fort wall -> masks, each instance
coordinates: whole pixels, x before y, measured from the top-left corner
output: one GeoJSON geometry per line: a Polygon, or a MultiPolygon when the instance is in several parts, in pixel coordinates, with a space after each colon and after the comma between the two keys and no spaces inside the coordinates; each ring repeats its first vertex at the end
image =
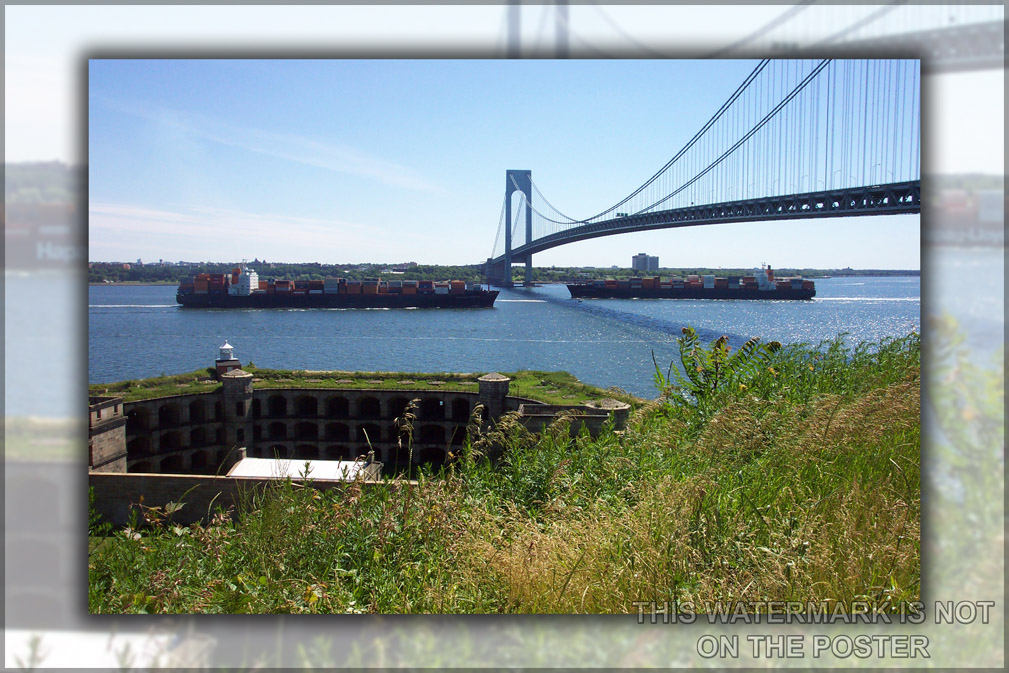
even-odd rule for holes
{"type": "MultiPolygon", "coordinates": [[[[141,502],[150,507],[160,507],[171,501],[184,503],[172,519],[181,525],[208,518],[217,507],[234,507],[249,489],[262,487],[276,479],[225,476],[234,464],[245,457],[291,460],[354,460],[368,454],[392,473],[401,471],[409,462],[443,464],[464,445],[475,406],[483,404],[482,429],[486,430],[504,413],[518,411],[521,424],[536,432],[562,412],[576,413],[570,431],[575,435],[584,425],[595,436],[612,417],[615,429],[623,428],[629,405],[612,400],[584,405],[545,405],[537,401],[508,395],[510,379],[497,373],[480,377],[475,391],[314,388],[254,388],[254,376],[238,368],[220,374],[222,386],[214,392],[163,397],[124,403],[121,398],[92,397],[89,412],[89,486],[94,489],[96,511],[118,526],[129,522],[131,509],[141,502]],[[411,411],[409,436],[402,420],[411,411]]],[[[312,481],[313,487],[326,489],[347,484],[341,481],[312,481]]]]}
{"type": "MultiPolygon", "coordinates": [[[[243,499],[247,502],[256,492],[276,484],[276,480],[268,478],[232,477],[205,475],[144,474],[121,474],[92,472],[89,476],[89,485],[94,491],[95,509],[106,520],[117,526],[128,525],[131,520],[131,512],[141,501],[145,507],[163,507],[170,502],[177,502],[183,506],[171,515],[170,521],[180,525],[209,520],[218,508],[236,515],[243,499]]],[[[349,487],[350,481],[311,481],[312,488],[323,490],[349,487]]],[[[382,481],[357,481],[364,488],[371,488],[382,481]]],[[[138,511],[135,515],[138,523],[143,523],[143,518],[138,511]]],[[[403,486],[412,482],[401,482],[403,486]]]]}
{"type": "MultiPolygon", "coordinates": [[[[477,403],[486,403],[486,393],[458,391],[299,388],[250,390],[246,397],[227,393],[224,386],[213,393],[173,396],[125,403],[126,420],[127,472],[223,474],[221,467],[234,447],[244,447],[249,457],[339,460],[352,460],[373,450],[375,459],[388,465],[406,464],[408,441],[398,422],[412,400],[418,400],[412,425],[413,462],[443,464],[452,450],[463,445],[470,417],[477,403]]],[[[534,400],[504,395],[495,404],[502,412],[517,411],[520,405],[536,405],[534,400]]],[[[485,413],[485,421],[494,418],[485,413]]]]}
{"type": "Polygon", "coordinates": [[[128,463],[125,436],[125,428],[127,421],[122,398],[95,396],[89,398],[89,432],[88,436],[89,454],[89,464],[92,470],[103,472],[126,472],[128,463]]]}

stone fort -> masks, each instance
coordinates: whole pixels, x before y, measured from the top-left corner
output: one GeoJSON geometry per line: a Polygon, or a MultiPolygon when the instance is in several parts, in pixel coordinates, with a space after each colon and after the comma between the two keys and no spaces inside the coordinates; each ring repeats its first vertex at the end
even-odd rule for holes
{"type": "Polygon", "coordinates": [[[122,519],[123,498],[141,483],[169,498],[173,489],[166,486],[211,483],[206,480],[155,479],[160,475],[208,476],[220,487],[229,471],[242,458],[269,458],[293,461],[353,461],[363,456],[383,464],[387,475],[404,469],[411,458],[414,463],[444,464],[466,441],[467,429],[476,406],[481,404],[484,430],[510,411],[531,431],[539,431],[563,410],[577,414],[571,432],[579,432],[584,424],[594,436],[610,418],[618,430],[625,424],[630,405],[610,399],[583,405],[550,405],[509,394],[509,378],[497,373],[485,374],[469,384],[476,390],[320,388],[255,388],[253,374],[243,371],[229,344],[225,343],[215,364],[220,387],[211,392],[170,396],[130,402],[114,396],[89,397],[89,482],[106,500],[118,490],[117,521],[122,519]],[[412,456],[399,419],[413,400],[412,456]],[[124,481],[113,477],[145,476],[143,480],[124,481]]]}

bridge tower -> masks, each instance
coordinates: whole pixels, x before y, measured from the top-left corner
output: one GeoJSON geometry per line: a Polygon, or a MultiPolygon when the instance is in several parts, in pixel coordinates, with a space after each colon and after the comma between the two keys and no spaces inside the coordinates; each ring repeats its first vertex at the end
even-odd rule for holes
{"type": "MultiPolygon", "coordinates": [[[[511,287],[512,241],[511,229],[512,217],[511,200],[512,194],[516,191],[522,192],[525,197],[525,239],[527,243],[532,240],[531,177],[531,170],[506,170],[506,187],[505,202],[506,206],[505,223],[505,255],[504,268],[506,285],[511,287]]],[[[531,253],[525,257],[525,282],[530,283],[532,279],[531,253]]]]}

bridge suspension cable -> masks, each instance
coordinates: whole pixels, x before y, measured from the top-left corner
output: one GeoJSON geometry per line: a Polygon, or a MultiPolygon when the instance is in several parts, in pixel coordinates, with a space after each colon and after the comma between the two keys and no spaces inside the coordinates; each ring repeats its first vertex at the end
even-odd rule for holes
{"type": "MultiPolygon", "coordinates": [[[[541,200],[556,213],[571,223],[575,223],[580,221],[565,214],[555,207],[542,193],[538,188],[535,182],[531,182],[532,187],[538,198],[538,201],[541,200]]],[[[533,207],[533,211],[545,218],[535,207],[533,207]]]]}
{"type": "Polygon", "coordinates": [[[667,201],[698,181],[726,159],[773,118],[793,99],[830,63],[830,59],[825,59],[792,90],[779,104],[732,146],[687,182],[668,195],[633,214],[638,214],[646,212],[667,201]]]}
{"type": "Polygon", "coordinates": [[[589,218],[577,219],[559,210],[533,182],[537,202],[534,206],[534,238],[607,219],[640,214],[664,207],[675,207],[784,193],[787,189],[804,193],[832,186],[853,186],[861,180],[877,182],[917,177],[917,144],[913,130],[908,131],[907,111],[917,104],[917,66],[912,61],[862,61],[776,61],[762,60],[694,136],[655,174],[614,205],[589,218]],[[687,199],[678,204],[669,202],[681,195],[687,199]],[[904,150],[913,146],[913,156],[904,150]],[[614,212],[624,206],[627,212],[614,212]]]}
{"type": "Polygon", "coordinates": [[[513,222],[499,224],[518,234],[522,212],[532,212],[532,228],[520,246],[517,236],[509,236],[517,260],[528,259],[528,254],[570,241],[645,227],[683,226],[685,218],[700,224],[699,219],[735,217],[759,218],[756,204],[779,213],[799,208],[793,198],[819,194],[817,205],[802,205],[802,211],[835,216],[842,210],[913,212],[920,210],[920,63],[914,60],[764,60],[760,61],[721,106],[664,166],[614,205],[589,218],[576,219],[558,209],[533,180],[511,172],[508,191],[523,194],[513,222]],[[882,186],[887,196],[864,196],[865,192],[882,186]],[[718,205],[703,215],[696,210],[718,205]]]}
{"type": "Polygon", "coordinates": [[[492,245],[491,259],[497,255],[499,241],[503,230],[506,205],[506,199],[502,199],[501,211],[499,215],[499,222],[496,233],[493,246],[492,245]]]}
{"type": "MultiPolygon", "coordinates": [[[[557,208],[550,206],[571,223],[583,224],[599,218],[614,211],[627,203],[655,182],[702,138],[707,131],[717,122],[750,85],[767,65],[770,59],[762,59],[748,76],[696,134],[661,168],[652,176],[621,201],[595,215],[581,220],[577,220],[561,213],[557,208]]],[[[564,223],[556,220],[551,220],[537,211],[540,216],[544,218],[559,224],[564,223]]]]}

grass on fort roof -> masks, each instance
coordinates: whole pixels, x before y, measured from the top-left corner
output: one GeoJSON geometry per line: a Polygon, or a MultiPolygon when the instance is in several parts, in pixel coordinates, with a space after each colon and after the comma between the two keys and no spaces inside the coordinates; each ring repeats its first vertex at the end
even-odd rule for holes
{"type": "MultiPolygon", "coordinates": [[[[432,373],[290,370],[260,368],[250,363],[242,368],[254,375],[254,387],[258,389],[283,388],[331,388],[393,390],[434,390],[478,392],[477,379],[485,373],[432,373]]],[[[635,405],[645,401],[617,388],[605,389],[583,383],[568,372],[519,371],[502,373],[512,379],[509,388],[509,395],[532,399],[550,404],[580,404],[605,398],[613,398],[635,405]]],[[[222,384],[214,378],[213,367],[187,373],[109,383],[93,384],[89,387],[90,395],[120,395],[126,402],[130,402],[169,396],[215,392],[222,384]]]]}

